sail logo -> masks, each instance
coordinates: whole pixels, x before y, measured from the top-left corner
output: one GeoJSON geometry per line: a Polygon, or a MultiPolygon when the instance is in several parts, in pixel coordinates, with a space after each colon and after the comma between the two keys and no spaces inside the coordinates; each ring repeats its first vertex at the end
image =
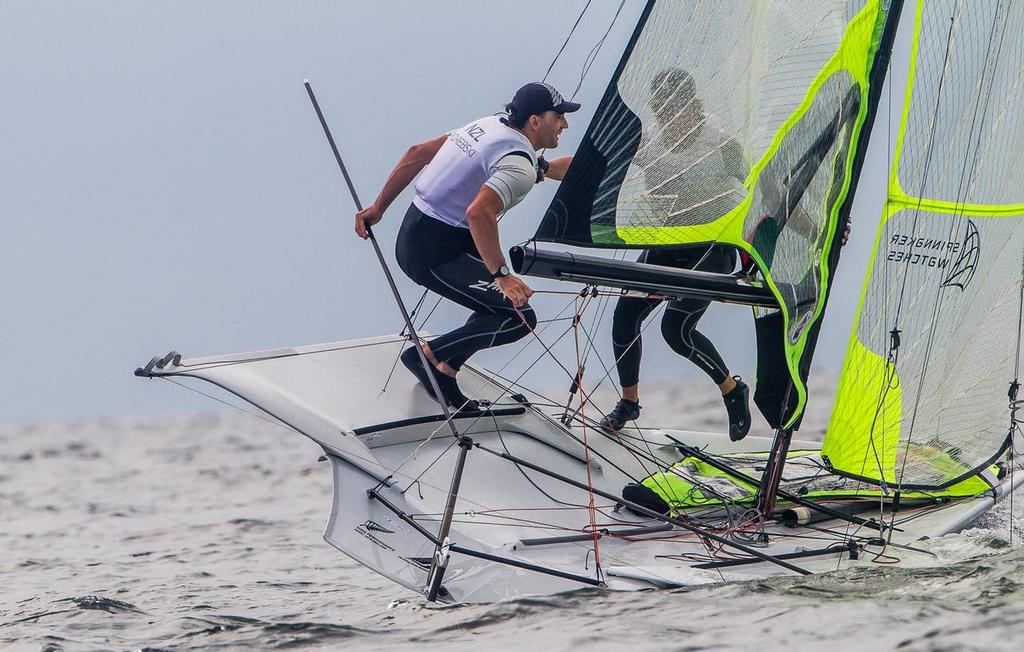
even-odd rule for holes
{"type": "Polygon", "coordinates": [[[931,267],[945,271],[946,274],[939,287],[958,287],[963,291],[973,278],[980,259],[980,233],[972,220],[966,220],[966,231],[962,240],[919,237],[898,232],[891,235],[888,242],[889,248],[885,261],[899,264],[931,267]]]}
{"type": "Polygon", "coordinates": [[[889,248],[886,258],[888,262],[911,265],[920,265],[942,269],[948,266],[952,257],[958,254],[962,247],[962,242],[942,239],[919,237],[894,232],[889,241],[889,248]]]}
{"type": "Polygon", "coordinates": [[[980,258],[980,235],[976,225],[968,219],[966,233],[960,252],[949,274],[943,282],[941,287],[958,287],[963,291],[973,278],[980,258]]]}
{"type": "Polygon", "coordinates": [[[394,530],[389,529],[371,520],[367,520],[361,526],[370,531],[378,532],[388,534],[393,534],[394,530]]]}
{"type": "Polygon", "coordinates": [[[372,543],[381,548],[389,551],[394,552],[395,548],[383,541],[373,533],[388,534],[393,534],[394,531],[384,527],[372,520],[368,520],[363,523],[355,527],[354,531],[368,540],[372,543]]]}

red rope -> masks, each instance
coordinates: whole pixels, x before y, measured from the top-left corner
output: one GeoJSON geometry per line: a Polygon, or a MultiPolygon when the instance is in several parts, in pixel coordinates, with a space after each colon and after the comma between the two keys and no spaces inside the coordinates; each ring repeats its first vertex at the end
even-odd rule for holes
{"type": "MultiPolygon", "coordinates": [[[[522,323],[535,338],[548,356],[558,364],[570,379],[575,381],[579,395],[579,411],[581,415],[587,404],[594,406],[590,396],[582,386],[582,362],[580,358],[579,341],[579,318],[582,313],[596,293],[588,293],[584,295],[580,294],[584,299],[583,308],[578,307],[580,302],[576,301],[576,313],[573,319],[573,324],[577,363],[577,373],[573,374],[561,362],[530,325],[518,307],[513,307],[522,323]]],[[[601,567],[598,541],[600,537],[596,524],[595,504],[590,463],[590,450],[587,438],[586,417],[580,420],[583,436],[583,440],[587,470],[587,478],[589,498],[588,509],[590,516],[590,527],[593,537],[595,561],[599,578],[602,572],[601,567]]],[[[627,445],[623,447],[631,454],[648,476],[652,475],[641,457],[627,445]]],[[[702,537],[698,537],[710,554],[715,555],[712,551],[711,542],[706,540],[702,537]]],[[[720,546],[717,552],[721,552],[720,546]]]]}
{"type": "MultiPolygon", "coordinates": [[[[594,496],[589,449],[586,432],[585,418],[582,422],[584,451],[587,470],[587,479],[589,499],[587,506],[594,545],[595,563],[599,578],[602,574],[600,561],[599,542],[600,535],[596,526],[596,505],[594,496]]],[[[579,317],[582,311],[577,300],[576,314],[573,321],[574,336],[577,360],[577,374],[572,374],[558,359],[530,325],[518,307],[514,308],[522,323],[540,344],[545,351],[565,372],[571,379],[582,380],[578,333],[579,317]]],[[[581,413],[586,404],[591,403],[590,397],[579,382],[577,385],[577,390],[580,396],[580,409],[581,413]]],[[[588,294],[584,301],[584,310],[591,295],[588,294]]]]}
{"type": "MultiPolygon", "coordinates": [[[[596,508],[592,482],[592,474],[586,423],[584,418],[581,426],[583,439],[589,499],[588,509],[594,549],[595,564],[599,578],[601,574],[601,566],[599,546],[600,535],[597,529],[596,520],[596,508]]],[[[574,338],[577,364],[577,390],[580,394],[579,401],[579,409],[582,414],[585,407],[584,392],[582,382],[583,371],[580,353],[579,332],[579,316],[582,312],[577,308],[577,314],[573,321],[574,338]]]]}

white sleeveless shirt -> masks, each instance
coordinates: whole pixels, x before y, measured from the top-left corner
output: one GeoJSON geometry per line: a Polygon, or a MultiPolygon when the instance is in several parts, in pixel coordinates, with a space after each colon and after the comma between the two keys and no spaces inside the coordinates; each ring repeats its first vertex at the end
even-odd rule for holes
{"type": "MultiPolygon", "coordinates": [[[[419,177],[415,185],[414,205],[425,214],[452,226],[467,228],[466,211],[483,186],[494,174],[501,159],[513,153],[520,154],[536,170],[537,156],[529,140],[520,132],[502,123],[498,116],[488,116],[448,133],[446,141],[419,177]]],[[[506,210],[519,201],[524,193],[509,200],[500,192],[506,210]]]]}

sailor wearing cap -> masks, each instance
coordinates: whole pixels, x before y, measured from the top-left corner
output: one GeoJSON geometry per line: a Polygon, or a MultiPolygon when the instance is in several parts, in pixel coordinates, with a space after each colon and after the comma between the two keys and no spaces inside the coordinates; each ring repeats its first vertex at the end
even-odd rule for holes
{"type": "MultiPolygon", "coordinates": [[[[456,374],[467,359],[477,351],[522,339],[536,324],[536,316],[527,301],[533,292],[522,280],[510,273],[498,238],[498,217],[523,199],[535,184],[545,178],[563,179],[573,157],[567,156],[545,162],[535,151],[557,147],[561,132],[568,127],[565,114],[579,110],[580,105],[566,100],[549,84],[531,83],[520,88],[506,108],[508,118],[488,116],[409,148],[393,169],[373,204],[355,215],[355,231],[361,238],[368,238],[367,227],[378,223],[391,203],[421,173],[414,186],[415,195],[402,224],[396,243],[396,258],[401,268],[413,281],[473,311],[464,325],[423,345],[423,352],[438,373],[434,374],[443,397],[434,397],[459,410],[479,409],[479,404],[463,395],[456,382],[456,374]]],[[[411,346],[401,355],[404,363],[432,396],[431,384],[416,352],[411,346]]]]}

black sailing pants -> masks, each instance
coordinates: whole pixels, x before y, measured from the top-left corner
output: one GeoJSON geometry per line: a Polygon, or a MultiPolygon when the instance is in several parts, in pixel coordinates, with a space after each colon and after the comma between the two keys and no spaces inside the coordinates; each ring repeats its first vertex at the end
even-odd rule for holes
{"type": "Polygon", "coordinates": [[[513,305],[500,291],[480,258],[468,229],[449,225],[422,213],[415,205],[411,205],[406,214],[396,242],[396,258],[401,269],[416,283],[473,311],[464,326],[430,340],[430,348],[436,359],[458,370],[467,359],[479,350],[514,342],[526,336],[537,322],[534,310],[526,303],[517,312],[513,305]]]}
{"type": "MultiPolygon", "coordinates": [[[[728,369],[712,342],[695,328],[710,303],[700,299],[683,299],[670,301],[662,318],[661,327],[663,338],[675,352],[691,361],[711,377],[716,384],[721,384],[729,375],[728,369]]],[[[616,305],[613,321],[612,336],[617,369],[621,386],[630,387],[638,384],[642,352],[641,331],[644,320],[663,300],[634,297],[620,297],[616,305]]],[[[671,267],[721,273],[731,272],[735,264],[735,253],[730,249],[715,245],[709,251],[706,247],[678,250],[646,250],[640,256],[637,261],[671,267]]]]}

